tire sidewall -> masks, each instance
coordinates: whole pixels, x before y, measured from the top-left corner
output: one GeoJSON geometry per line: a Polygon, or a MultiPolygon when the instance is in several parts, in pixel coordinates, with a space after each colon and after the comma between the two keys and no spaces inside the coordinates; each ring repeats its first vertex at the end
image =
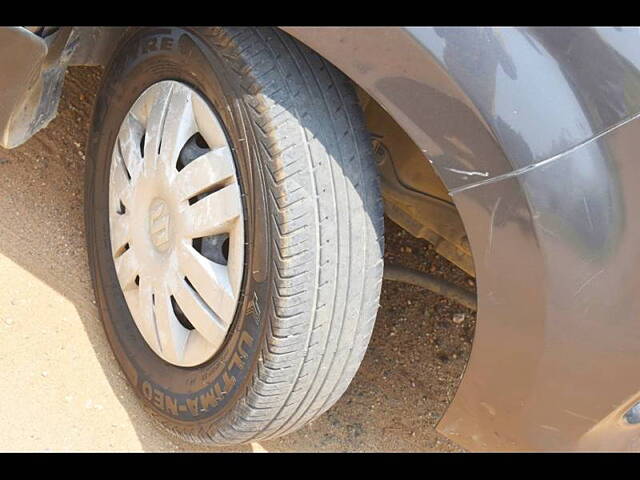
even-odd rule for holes
{"type": "Polygon", "coordinates": [[[87,184],[86,195],[87,205],[86,218],[90,263],[98,305],[106,332],[117,359],[136,392],[154,412],[175,422],[191,424],[205,420],[215,421],[233,407],[243,395],[255,369],[266,332],[264,320],[269,298],[270,257],[269,206],[261,155],[240,86],[230,78],[227,63],[202,37],[208,32],[174,28],[139,29],[124,39],[106,70],[96,102],[88,148],[87,184]],[[169,364],[156,355],[147,344],[134,323],[119,285],[111,252],[108,206],[109,167],[116,138],[123,119],[139,95],[153,84],[163,80],[175,80],[185,83],[202,95],[214,109],[225,128],[234,158],[242,194],[245,224],[245,256],[244,275],[236,313],[224,345],[211,360],[198,367],[184,368],[169,364]]]}

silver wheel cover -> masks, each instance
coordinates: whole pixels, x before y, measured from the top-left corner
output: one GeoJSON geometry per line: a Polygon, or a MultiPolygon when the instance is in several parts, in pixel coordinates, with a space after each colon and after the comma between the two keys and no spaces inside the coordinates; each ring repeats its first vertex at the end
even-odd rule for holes
{"type": "Polygon", "coordinates": [[[116,273],[132,318],[150,348],[165,361],[178,366],[196,366],[210,359],[222,345],[235,314],[243,273],[244,251],[244,229],[242,200],[231,150],[217,117],[204,99],[188,86],[176,81],[162,81],[151,86],[141,94],[124,119],[114,146],[110,169],[109,196],[110,238],[116,273]],[[199,252],[194,246],[194,239],[202,245],[199,252]],[[204,255],[204,244],[210,254],[204,255]],[[187,162],[179,171],[180,162],[187,162]]]}

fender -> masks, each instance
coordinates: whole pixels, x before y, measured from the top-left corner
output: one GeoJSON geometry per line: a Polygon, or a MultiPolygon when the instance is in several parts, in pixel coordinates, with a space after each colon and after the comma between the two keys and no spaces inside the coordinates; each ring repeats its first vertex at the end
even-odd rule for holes
{"type": "Polygon", "coordinates": [[[637,448],[638,426],[624,422],[624,413],[640,399],[640,378],[637,367],[640,356],[640,279],[635,262],[640,260],[640,216],[632,212],[640,205],[637,153],[640,148],[640,30],[629,28],[286,28],[288,32],[336,65],[387,110],[424,153],[444,182],[461,215],[473,251],[479,301],[476,331],[470,361],[453,401],[438,426],[438,430],[468,450],[584,450],[637,448]]]}

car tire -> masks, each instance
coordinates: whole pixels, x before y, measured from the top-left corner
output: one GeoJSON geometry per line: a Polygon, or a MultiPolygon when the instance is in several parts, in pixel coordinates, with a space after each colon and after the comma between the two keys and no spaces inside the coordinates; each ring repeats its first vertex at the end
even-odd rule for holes
{"type": "MultiPolygon", "coordinates": [[[[352,84],[344,75],[317,54],[277,28],[143,28],[130,31],[117,48],[105,72],[96,101],[88,145],[85,214],[89,259],[98,308],[112,349],[125,374],[146,407],[163,426],[186,440],[214,445],[230,445],[276,437],[298,429],[330,408],[343,394],[358,369],[370,339],[378,307],[383,271],[383,210],[369,134],[352,84]],[[242,206],[243,245],[242,272],[234,315],[222,344],[211,358],[196,365],[176,365],[156,354],[134,322],[114,260],[110,214],[110,173],[121,128],[137,99],[150,87],[164,81],[178,82],[198,93],[215,112],[232,153],[242,206]]],[[[143,137],[141,155],[146,155],[143,137]]]]}

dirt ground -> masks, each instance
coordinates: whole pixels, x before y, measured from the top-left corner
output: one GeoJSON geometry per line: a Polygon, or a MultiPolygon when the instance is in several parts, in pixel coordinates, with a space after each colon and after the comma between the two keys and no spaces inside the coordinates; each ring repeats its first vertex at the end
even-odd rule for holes
{"type": "MultiPolygon", "coordinates": [[[[323,416],[295,433],[279,439],[223,450],[187,444],[165,433],[150,422],[118,366],[108,344],[94,302],[85,249],[83,211],[84,146],[95,92],[100,80],[101,69],[76,66],[67,77],[57,119],[18,150],[0,150],[0,376],[0,451],[310,451],[315,452],[374,451],[463,451],[433,429],[456,391],[470,352],[476,315],[455,303],[417,287],[384,281],[380,310],[371,343],[360,370],[344,396],[323,416]],[[453,321],[455,314],[465,314],[463,322],[453,321]]],[[[426,271],[473,290],[473,280],[434,252],[427,242],[416,239],[387,219],[385,260],[426,271]]]]}

